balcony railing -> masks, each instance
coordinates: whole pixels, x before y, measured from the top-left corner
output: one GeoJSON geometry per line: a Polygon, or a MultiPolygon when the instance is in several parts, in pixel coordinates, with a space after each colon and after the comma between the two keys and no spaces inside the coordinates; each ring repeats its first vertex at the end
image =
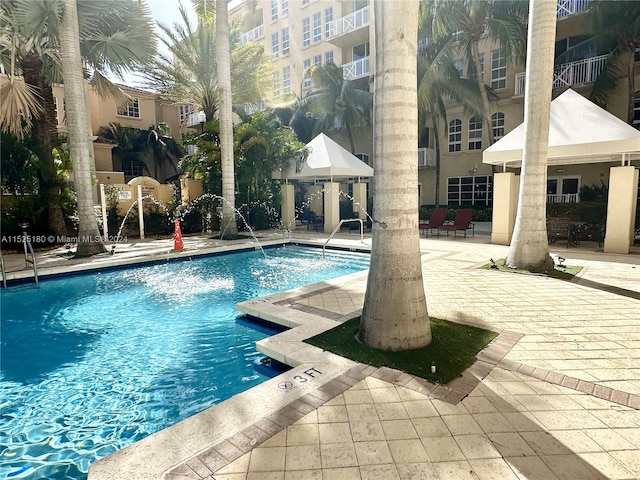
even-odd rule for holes
{"type": "Polygon", "coordinates": [[[557,18],[561,18],[573,15],[579,13],[588,9],[592,2],[592,0],[557,0],[557,18]]]}
{"type": "Polygon", "coordinates": [[[249,31],[242,34],[241,37],[241,46],[251,42],[256,41],[264,37],[264,25],[259,25],[259,26],[249,31]]]}
{"type": "MultiPolygon", "coordinates": [[[[602,70],[606,62],[608,54],[567,63],[559,66],[554,69],[553,89],[562,87],[595,82],[602,70]]],[[[525,71],[515,75],[515,89],[514,96],[524,95],[525,87],[525,71]]]]}
{"type": "Polygon", "coordinates": [[[342,65],[343,71],[343,78],[345,79],[352,80],[370,75],[370,57],[364,57],[355,61],[342,65]]]}
{"type": "Polygon", "coordinates": [[[436,168],[436,154],[435,149],[427,148],[418,148],[418,167],[425,167],[436,168]]]}
{"type": "Polygon", "coordinates": [[[329,39],[358,29],[369,24],[369,7],[367,6],[343,17],[330,23],[329,28],[329,39]]]}
{"type": "Polygon", "coordinates": [[[547,194],[547,203],[575,203],[579,202],[579,193],[573,194],[547,194]]]}

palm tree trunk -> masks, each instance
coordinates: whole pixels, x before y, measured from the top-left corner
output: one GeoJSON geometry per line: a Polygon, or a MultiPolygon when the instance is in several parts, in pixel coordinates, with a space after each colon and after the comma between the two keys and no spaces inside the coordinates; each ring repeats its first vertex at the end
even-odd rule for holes
{"type": "Polygon", "coordinates": [[[550,110],[552,89],[556,19],[556,4],[545,0],[531,0],[530,4],[524,114],[524,143],[519,196],[515,226],[506,262],[506,266],[537,272],[552,270],[554,263],[549,253],[546,224],[546,199],[547,165],[550,110]]]}
{"type": "Polygon", "coordinates": [[[41,103],[43,107],[43,112],[40,116],[33,119],[31,135],[40,149],[38,156],[40,160],[39,177],[39,197],[46,211],[48,232],[56,236],[64,236],[66,232],[63,214],[60,205],[60,182],[57,175],[52,149],[52,140],[58,134],[55,122],[55,105],[51,86],[43,76],[43,64],[41,56],[35,53],[29,53],[21,58],[20,63],[25,83],[34,86],[41,98],[41,103]]]}
{"type": "Polygon", "coordinates": [[[634,105],[635,101],[634,97],[635,93],[635,77],[634,73],[635,57],[635,48],[632,48],[628,54],[630,58],[627,63],[628,73],[627,71],[628,85],[628,117],[627,122],[629,125],[633,125],[634,117],[634,105]]]}
{"type": "Polygon", "coordinates": [[[436,114],[432,114],[432,123],[434,131],[435,151],[435,206],[438,207],[440,206],[440,202],[439,198],[440,192],[440,176],[441,178],[440,163],[441,160],[440,155],[440,144],[438,124],[438,117],[436,114]]]}
{"type": "Polygon", "coordinates": [[[235,215],[235,187],[232,110],[229,39],[228,12],[228,0],[216,0],[216,43],[218,86],[220,131],[221,164],[222,172],[222,196],[224,197],[222,213],[221,238],[236,238],[238,233],[235,215]]]}
{"type": "Polygon", "coordinates": [[[350,126],[346,124],[346,128],[348,137],[350,144],[351,149],[351,153],[355,155],[355,148],[354,144],[352,131],[350,126]]]}
{"type": "Polygon", "coordinates": [[[417,154],[418,134],[416,58],[418,3],[412,0],[373,2],[376,46],[376,67],[374,101],[374,167],[375,171],[371,262],[360,325],[359,340],[374,348],[395,351],[419,348],[430,343],[431,335],[422,275],[418,228],[417,154]]]}
{"type": "Polygon", "coordinates": [[[79,225],[78,242],[76,256],[87,256],[104,252],[105,248],[101,241],[93,205],[92,181],[89,139],[89,121],[87,105],[84,87],[82,64],[80,53],[77,10],[76,0],[62,0],[64,11],[61,22],[60,31],[60,49],[66,99],[66,107],[68,131],[68,141],[73,165],[75,186],[77,197],[79,225]]]}

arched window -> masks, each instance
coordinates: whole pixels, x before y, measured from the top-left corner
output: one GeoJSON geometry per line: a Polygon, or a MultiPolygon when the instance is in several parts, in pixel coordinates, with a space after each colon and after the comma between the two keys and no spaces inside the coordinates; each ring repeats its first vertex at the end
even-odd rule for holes
{"type": "Polygon", "coordinates": [[[477,150],[482,149],[482,118],[479,116],[475,116],[470,118],[469,122],[468,147],[469,150],[477,150]]]}
{"type": "Polygon", "coordinates": [[[461,141],[462,123],[460,119],[454,119],[449,122],[448,139],[448,152],[456,152],[461,151],[461,141]]]}
{"type": "Polygon", "coordinates": [[[492,129],[494,140],[498,140],[504,136],[504,113],[500,112],[497,112],[492,115],[491,119],[492,123],[492,129]]]}
{"type": "Polygon", "coordinates": [[[356,153],[355,156],[363,162],[367,164],[368,165],[370,165],[369,160],[369,155],[365,153],[356,153]]]}

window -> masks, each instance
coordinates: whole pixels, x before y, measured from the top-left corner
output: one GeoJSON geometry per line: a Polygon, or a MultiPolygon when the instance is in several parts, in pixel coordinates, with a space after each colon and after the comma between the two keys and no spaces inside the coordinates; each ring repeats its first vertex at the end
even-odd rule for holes
{"type": "Polygon", "coordinates": [[[180,105],[179,108],[179,120],[181,124],[185,122],[188,118],[189,115],[194,112],[194,105],[190,104],[191,105],[180,105]]]}
{"type": "Polygon", "coordinates": [[[287,0],[282,0],[281,3],[281,16],[284,17],[288,15],[289,1],[287,0]]]}
{"type": "Polygon", "coordinates": [[[303,46],[309,46],[310,44],[310,22],[308,17],[303,19],[302,24],[303,46]]]}
{"type": "Polygon", "coordinates": [[[574,203],[579,201],[580,177],[576,176],[561,176],[557,177],[548,177],[547,182],[547,203],[574,203]]]}
{"type": "Polygon", "coordinates": [[[59,106],[57,97],[53,96],[54,101],[55,115],[56,121],[56,125],[59,126],[61,125],[61,119],[59,113],[59,106]]]}
{"type": "Polygon", "coordinates": [[[482,118],[479,116],[475,116],[469,119],[468,146],[468,150],[477,150],[482,149],[482,118]]]}
{"type": "Polygon", "coordinates": [[[449,128],[448,141],[449,145],[448,152],[457,152],[461,151],[461,141],[462,123],[460,119],[455,119],[449,122],[449,128]]]}
{"type": "Polygon", "coordinates": [[[315,43],[321,41],[322,37],[322,27],[321,14],[320,12],[313,14],[313,42],[315,43]]]}
{"type": "Polygon", "coordinates": [[[278,57],[279,55],[279,37],[278,32],[276,32],[271,35],[272,51],[272,55],[273,53],[274,57],[278,57]]]}
{"type": "Polygon", "coordinates": [[[271,3],[271,21],[276,21],[278,18],[278,0],[272,0],[271,3]]]}
{"type": "Polygon", "coordinates": [[[303,88],[307,88],[311,87],[312,82],[311,79],[311,74],[310,70],[311,64],[310,59],[305,59],[303,62],[303,88]]]}
{"type": "Polygon", "coordinates": [[[370,165],[369,162],[369,155],[365,153],[356,153],[355,156],[363,162],[368,165],[370,165]]]}
{"type": "Polygon", "coordinates": [[[640,90],[639,90],[634,93],[633,113],[633,125],[639,125],[640,123],[640,90]]]}
{"type": "Polygon", "coordinates": [[[447,183],[447,204],[450,206],[491,206],[493,176],[464,176],[462,177],[449,177],[447,183]]]}
{"type": "Polygon", "coordinates": [[[322,65],[322,55],[315,55],[313,58],[313,62],[314,66],[321,67],[322,65]]]}
{"type": "Polygon", "coordinates": [[[506,58],[502,49],[496,49],[491,52],[492,61],[491,68],[491,88],[496,89],[506,88],[506,58]]]}
{"type": "Polygon", "coordinates": [[[291,91],[291,81],[290,70],[290,66],[287,66],[283,68],[283,93],[290,93],[291,91]]]}
{"type": "Polygon", "coordinates": [[[287,27],[282,30],[282,54],[287,56],[290,52],[289,30],[289,28],[287,27]]]}
{"type": "Polygon", "coordinates": [[[136,118],[140,118],[139,103],[139,99],[135,97],[129,105],[123,108],[117,108],[117,115],[136,118]]]}
{"type": "Polygon", "coordinates": [[[280,82],[279,73],[277,70],[273,75],[273,94],[275,98],[281,94],[280,89],[280,82]]]}
{"type": "Polygon", "coordinates": [[[330,35],[331,27],[331,23],[333,20],[333,9],[334,8],[330,7],[324,10],[325,25],[325,37],[329,37],[330,35]]]}
{"type": "Polygon", "coordinates": [[[504,113],[500,112],[497,112],[492,115],[491,119],[492,123],[492,131],[494,140],[498,140],[504,136],[504,113]]]}
{"type": "Polygon", "coordinates": [[[361,44],[353,46],[352,49],[352,61],[355,61],[369,56],[369,42],[366,42],[361,44]]]}
{"type": "Polygon", "coordinates": [[[145,172],[145,167],[143,163],[137,160],[126,160],[122,162],[122,167],[124,175],[134,177],[144,176],[145,172]]]}
{"type": "Polygon", "coordinates": [[[325,52],[325,65],[334,63],[334,54],[333,50],[328,50],[330,51],[325,52]]]}
{"type": "Polygon", "coordinates": [[[308,4],[310,0],[302,0],[302,5],[304,5],[308,4]]]}

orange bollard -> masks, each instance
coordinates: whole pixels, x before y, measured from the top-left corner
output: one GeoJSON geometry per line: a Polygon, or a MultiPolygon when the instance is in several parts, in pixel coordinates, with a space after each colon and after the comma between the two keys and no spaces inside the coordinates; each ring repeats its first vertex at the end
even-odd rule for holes
{"type": "Polygon", "coordinates": [[[181,230],[180,226],[179,219],[175,219],[174,238],[174,247],[173,251],[183,251],[184,247],[181,230]]]}

